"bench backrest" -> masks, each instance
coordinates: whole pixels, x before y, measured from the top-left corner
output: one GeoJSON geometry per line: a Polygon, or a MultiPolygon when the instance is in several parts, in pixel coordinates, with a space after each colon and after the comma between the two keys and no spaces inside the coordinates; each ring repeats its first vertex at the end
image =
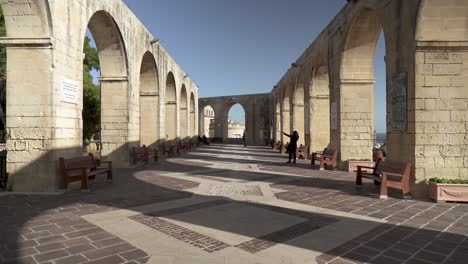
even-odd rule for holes
{"type": "Polygon", "coordinates": [[[406,178],[410,176],[409,175],[411,171],[411,164],[407,162],[398,161],[384,160],[386,161],[380,160],[378,160],[374,169],[374,174],[380,175],[383,172],[395,173],[400,174],[404,174],[406,178]]]}
{"type": "Polygon", "coordinates": [[[143,154],[147,154],[148,152],[148,148],[144,145],[141,147],[132,147],[132,151],[134,155],[143,154]]]}
{"type": "Polygon", "coordinates": [[[336,159],[337,157],[337,151],[333,150],[334,149],[325,148],[323,154],[325,156],[332,156],[332,159],[336,159]]]}
{"type": "Polygon", "coordinates": [[[65,172],[65,171],[83,169],[81,168],[90,169],[94,169],[97,167],[96,166],[93,155],[91,153],[87,156],[77,157],[65,159],[66,158],[59,158],[60,165],[60,169],[65,172]]]}

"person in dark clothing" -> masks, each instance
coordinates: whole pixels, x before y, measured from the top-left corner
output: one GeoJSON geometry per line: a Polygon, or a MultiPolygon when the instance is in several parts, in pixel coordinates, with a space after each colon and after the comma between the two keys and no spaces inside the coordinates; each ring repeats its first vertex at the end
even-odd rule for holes
{"type": "Polygon", "coordinates": [[[286,136],[291,138],[290,142],[288,146],[289,159],[287,163],[291,163],[291,158],[294,157],[293,163],[296,163],[296,158],[297,142],[299,139],[299,135],[297,131],[294,131],[292,135],[286,134],[285,132],[281,132],[286,136]]]}
{"type": "Polygon", "coordinates": [[[242,136],[244,147],[245,149],[247,147],[246,142],[246,132],[245,129],[242,136]]]}

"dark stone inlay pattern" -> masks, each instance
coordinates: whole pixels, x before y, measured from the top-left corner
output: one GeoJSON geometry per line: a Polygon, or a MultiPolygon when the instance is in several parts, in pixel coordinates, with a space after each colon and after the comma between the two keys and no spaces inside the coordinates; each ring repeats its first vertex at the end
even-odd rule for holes
{"type": "Polygon", "coordinates": [[[248,241],[235,246],[248,252],[254,254],[261,251],[269,248],[279,243],[282,243],[293,239],[308,233],[317,229],[323,227],[312,222],[309,221],[288,227],[278,231],[248,241]]]}
{"type": "Polygon", "coordinates": [[[230,247],[230,245],[218,240],[209,237],[199,233],[169,222],[158,218],[158,217],[143,215],[138,215],[136,216],[130,217],[131,219],[146,225],[156,230],[179,240],[196,247],[201,249],[209,253],[211,253],[230,247]]]}
{"type": "MultiPolygon", "coordinates": [[[[219,206],[227,204],[236,203],[228,200],[217,200],[176,208],[168,209],[143,215],[138,215],[130,217],[130,219],[139,222],[165,234],[210,253],[218,251],[233,246],[226,243],[164,220],[157,218],[183,213],[219,206]]],[[[234,246],[235,247],[246,251],[253,254],[269,248],[279,243],[283,243],[296,238],[323,227],[339,221],[340,220],[322,215],[293,209],[285,208],[262,204],[248,204],[251,206],[271,211],[302,218],[306,220],[305,222],[290,226],[242,243],[234,246]]]]}

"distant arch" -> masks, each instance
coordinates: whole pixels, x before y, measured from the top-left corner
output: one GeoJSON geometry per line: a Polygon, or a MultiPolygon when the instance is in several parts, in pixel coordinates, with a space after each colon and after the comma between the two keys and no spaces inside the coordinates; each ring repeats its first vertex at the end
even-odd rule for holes
{"type": "Polygon", "coordinates": [[[183,139],[187,138],[189,134],[188,128],[189,130],[188,121],[188,103],[187,90],[185,86],[185,84],[183,84],[181,89],[180,102],[180,137],[183,139]]]}
{"type": "Polygon", "coordinates": [[[153,54],[147,50],[143,57],[140,70],[140,144],[148,146],[156,144],[159,138],[159,79],[157,66],[153,54]]]}
{"type": "Polygon", "coordinates": [[[176,84],[174,76],[172,72],[169,72],[166,79],[165,100],[165,116],[166,140],[175,140],[177,136],[177,111],[176,84]]]}
{"type": "Polygon", "coordinates": [[[291,112],[292,120],[292,126],[291,130],[299,132],[299,139],[298,144],[305,144],[305,133],[306,135],[305,126],[305,110],[304,105],[305,107],[304,90],[304,83],[303,78],[300,74],[296,81],[292,101],[292,114],[291,112]]]}
{"type": "Polygon", "coordinates": [[[196,131],[196,110],[195,97],[193,92],[191,93],[190,94],[190,131],[189,135],[193,137],[194,136],[197,134],[196,131]]]}

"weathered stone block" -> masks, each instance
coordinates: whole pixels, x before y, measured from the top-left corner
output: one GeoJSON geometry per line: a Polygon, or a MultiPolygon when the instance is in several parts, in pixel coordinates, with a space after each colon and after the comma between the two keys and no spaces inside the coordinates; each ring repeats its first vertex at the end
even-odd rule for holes
{"type": "Polygon", "coordinates": [[[425,78],[425,86],[428,87],[447,87],[451,86],[451,77],[449,76],[442,76],[430,75],[426,75],[425,78]]]}
{"type": "Polygon", "coordinates": [[[462,74],[463,69],[462,64],[435,64],[433,67],[433,74],[436,75],[458,75],[462,74]]]}

